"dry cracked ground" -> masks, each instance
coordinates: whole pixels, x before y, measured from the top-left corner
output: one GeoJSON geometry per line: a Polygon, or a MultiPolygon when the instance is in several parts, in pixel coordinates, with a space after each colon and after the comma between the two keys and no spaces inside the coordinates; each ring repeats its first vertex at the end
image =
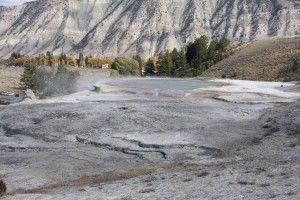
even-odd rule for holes
{"type": "Polygon", "coordinates": [[[286,199],[300,199],[300,101],[263,109],[262,106],[237,104],[218,101],[205,95],[188,98],[149,98],[120,100],[103,100],[86,102],[18,105],[13,105],[0,108],[0,177],[6,182],[8,193],[0,198],[4,200],[15,199],[117,199],[121,200],[142,199],[286,199]]]}

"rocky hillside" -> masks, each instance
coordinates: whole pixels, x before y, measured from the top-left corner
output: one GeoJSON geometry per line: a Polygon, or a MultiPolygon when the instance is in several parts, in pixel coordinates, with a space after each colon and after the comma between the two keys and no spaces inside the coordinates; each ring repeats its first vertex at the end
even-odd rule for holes
{"type": "Polygon", "coordinates": [[[227,35],[234,40],[243,40],[271,36],[300,34],[300,0],[234,0],[230,1],[226,0],[142,0],[138,1],[133,0],[39,0],[18,6],[6,7],[0,7],[0,56],[8,56],[14,51],[29,54],[35,54],[49,50],[58,53],[64,52],[73,53],[83,52],[94,55],[114,56],[120,54],[134,55],[139,54],[146,56],[152,55],[163,49],[167,49],[182,46],[203,34],[212,37],[227,35]]]}
{"type": "Polygon", "coordinates": [[[292,37],[288,38],[271,38],[258,40],[245,43],[241,43],[237,45],[232,56],[218,63],[214,66],[204,72],[203,76],[210,77],[222,77],[238,79],[273,81],[285,81],[296,80],[300,81],[300,69],[294,69],[293,60],[296,59],[300,61],[300,37],[292,37]]]}

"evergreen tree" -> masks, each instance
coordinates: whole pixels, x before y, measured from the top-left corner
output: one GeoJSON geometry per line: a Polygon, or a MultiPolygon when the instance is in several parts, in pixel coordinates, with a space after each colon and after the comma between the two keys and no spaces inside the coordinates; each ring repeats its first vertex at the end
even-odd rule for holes
{"type": "Polygon", "coordinates": [[[291,61],[293,61],[292,70],[293,72],[297,72],[295,71],[300,70],[300,59],[296,58],[295,58],[291,61]]]}
{"type": "Polygon", "coordinates": [[[79,55],[78,61],[78,65],[79,67],[83,67],[83,65],[84,57],[82,52],[80,52],[79,55]]]}
{"type": "Polygon", "coordinates": [[[209,47],[208,48],[207,56],[207,60],[215,62],[217,54],[218,42],[217,40],[212,40],[210,43],[209,47]]]}
{"type": "Polygon", "coordinates": [[[10,57],[13,58],[17,59],[21,57],[21,54],[18,52],[13,52],[10,57]]]}
{"type": "Polygon", "coordinates": [[[178,75],[177,71],[181,69],[182,65],[180,58],[181,59],[180,51],[179,53],[178,51],[175,47],[171,53],[172,63],[171,74],[169,74],[173,77],[177,77],[178,75]]]}
{"type": "Polygon", "coordinates": [[[83,61],[84,58],[83,53],[80,52],[79,55],[79,61],[83,61]]]}
{"type": "Polygon", "coordinates": [[[139,63],[140,76],[141,75],[142,75],[143,68],[145,64],[145,63],[144,59],[140,56],[138,55],[134,55],[136,56],[131,57],[139,63]]]}
{"type": "Polygon", "coordinates": [[[187,54],[186,52],[187,61],[190,66],[191,67],[197,69],[201,68],[201,65],[206,61],[207,57],[208,39],[206,36],[201,36],[200,38],[196,39],[197,40],[193,43],[190,43],[187,48],[187,54]]]}
{"type": "Polygon", "coordinates": [[[217,62],[222,60],[228,56],[228,48],[230,44],[230,40],[228,38],[224,37],[222,37],[219,41],[217,47],[218,52],[217,57],[217,62]]]}
{"type": "Polygon", "coordinates": [[[35,89],[36,89],[36,77],[38,69],[35,63],[34,62],[32,63],[26,63],[24,67],[25,67],[24,72],[22,76],[20,81],[22,85],[26,87],[26,88],[35,89]]]}
{"type": "Polygon", "coordinates": [[[155,57],[153,55],[152,58],[151,56],[147,62],[146,61],[145,67],[145,71],[146,75],[152,75],[156,74],[158,69],[157,68],[157,62],[155,57]]]}
{"type": "Polygon", "coordinates": [[[46,59],[47,65],[48,65],[52,66],[53,64],[53,54],[49,51],[47,51],[46,54],[46,59]]]}
{"type": "Polygon", "coordinates": [[[87,57],[86,55],[85,59],[85,63],[87,67],[90,67],[88,55],[87,57]]]}
{"type": "Polygon", "coordinates": [[[225,37],[222,37],[219,42],[218,45],[218,50],[223,53],[226,52],[227,48],[230,44],[231,43],[229,39],[225,37]]]}
{"type": "Polygon", "coordinates": [[[180,70],[186,70],[186,64],[187,62],[185,53],[183,49],[182,49],[179,54],[179,57],[177,63],[179,67],[180,70]]]}
{"type": "Polygon", "coordinates": [[[15,66],[16,62],[16,59],[14,57],[10,57],[9,60],[9,65],[11,66],[15,66]]]}
{"type": "Polygon", "coordinates": [[[174,67],[171,53],[167,50],[165,54],[165,66],[166,64],[165,68],[167,69],[167,75],[170,75],[173,68],[174,67]]]}
{"type": "Polygon", "coordinates": [[[165,60],[165,54],[162,50],[159,54],[157,63],[158,65],[158,74],[161,75],[166,75],[168,70],[166,69],[165,60]]]}

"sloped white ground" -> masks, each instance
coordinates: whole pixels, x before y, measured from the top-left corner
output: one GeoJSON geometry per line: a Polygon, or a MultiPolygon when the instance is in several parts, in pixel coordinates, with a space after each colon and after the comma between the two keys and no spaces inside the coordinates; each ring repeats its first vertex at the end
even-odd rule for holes
{"type": "Polygon", "coordinates": [[[273,103],[288,102],[292,102],[300,99],[300,90],[298,86],[294,91],[283,90],[288,88],[292,88],[299,83],[295,83],[289,82],[291,83],[281,82],[272,82],[250,81],[237,80],[223,79],[216,79],[211,82],[219,82],[227,84],[221,87],[211,87],[198,89],[195,91],[206,91],[223,92],[216,98],[223,100],[231,102],[242,103],[254,103],[252,104],[261,103],[273,103]]]}
{"type": "Polygon", "coordinates": [[[269,105],[246,105],[219,101],[214,98],[226,92],[229,96],[231,92],[225,88],[229,87],[233,91],[253,94],[264,91],[267,95],[282,94],[281,98],[296,100],[297,92],[286,89],[285,94],[274,88],[279,84],[271,85],[263,83],[254,87],[239,81],[232,81],[240,86],[224,86],[220,92],[208,91],[202,89],[190,91],[191,95],[187,97],[171,97],[135,94],[130,94],[115,88],[102,92],[85,91],[67,96],[4,107],[0,111],[0,176],[7,184],[9,195],[1,198],[6,199],[208,199],[299,199],[299,153],[299,103],[289,106],[261,110],[269,105]],[[35,189],[24,193],[18,189],[35,189]],[[113,178],[119,173],[123,173],[121,177],[113,178]],[[126,173],[134,175],[126,178],[126,173]],[[40,186],[48,189],[42,190],[40,186]]]}
{"type": "MultiPolygon", "coordinates": [[[[260,104],[269,103],[277,103],[292,102],[300,99],[300,90],[297,82],[287,82],[289,83],[275,82],[247,81],[240,80],[220,79],[209,80],[213,84],[217,83],[225,85],[210,86],[205,83],[205,87],[194,89],[182,89],[176,90],[167,88],[163,84],[160,89],[158,84],[156,89],[149,85],[148,89],[146,85],[133,87],[126,86],[126,80],[131,81],[137,81],[137,85],[141,79],[132,78],[122,79],[107,79],[107,78],[95,83],[94,87],[90,83],[89,90],[86,90],[68,95],[47,99],[21,103],[21,104],[50,103],[62,103],[91,102],[103,100],[110,100],[115,101],[141,99],[139,100],[152,99],[163,99],[167,97],[183,99],[187,99],[200,96],[208,92],[213,94],[218,99],[236,103],[260,104]],[[95,93],[94,88],[98,89],[99,91],[95,93]],[[125,86],[120,85],[121,83],[125,86]]],[[[189,79],[185,79],[192,83],[198,80],[189,79]]],[[[146,79],[152,81],[161,80],[163,79],[155,78],[157,79],[146,79]]],[[[166,84],[170,84],[170,83],[168,78],[166,84]]]]}

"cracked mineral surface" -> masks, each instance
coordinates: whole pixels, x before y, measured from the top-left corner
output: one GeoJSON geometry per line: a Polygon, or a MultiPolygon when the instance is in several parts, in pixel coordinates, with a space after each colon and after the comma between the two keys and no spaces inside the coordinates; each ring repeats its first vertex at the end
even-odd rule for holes
{"type": "MultiPolygon", "coordinates": [[[[286,93],[293,92],[294,103],[280,105],[258,104],[244,104],[221,101],[215,97],[222,95],[230,96],[230,90],[225,91],[228,86],[220,86],[223,90],[203,89],[188,91],[189,96],[155,95],[147,95],[139,93],[127,93],[124,88],[107,91],[87,91],[55,98],[0,107],[0,178],[4,180],[8,189],[7,195],[0,197],[6,200],[11,199],[265,199],[269,198],[280,199],[299,199],[299,164],[300,158],[299,139],[300,127],[298,89],[294,84],[296,90],[290,91],[285,87],[286,93]]],[[[281,98],[291,99],[290,95],[281,98]]],[[[248,93],[244,89],[241,93],[248,93]]],[[[235,93],[239,90],[235,87],[235,93]]]]}

